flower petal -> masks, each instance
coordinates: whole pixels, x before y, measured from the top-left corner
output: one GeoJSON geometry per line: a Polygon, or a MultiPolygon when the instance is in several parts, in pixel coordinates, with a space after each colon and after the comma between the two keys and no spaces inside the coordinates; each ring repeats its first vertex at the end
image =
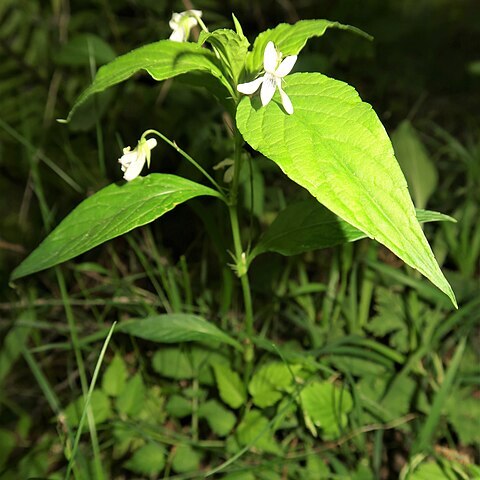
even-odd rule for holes
{"type": "Polygon", "coordinates": [[[151,150],[157,146],[157,140],[154,138],[150,138],[146,140],[146,143],[149,150],[151,150]]]}
{"type": "Polygon", "coordinates": [[[264,80],[264,77],[260,77],[248,83],[238,84],[237,86],[237,90],[241,93],[248,95],[252,94],[257,91],[260,86],[264,80]]]}
{"type": "Polygon", "coordinates": [[[271,100],[275,92],[276,88],[276,84],[275,77],[266,73],[263,83],[260,94],[261,100],[263,106],[267,105],[271,100]]]}
{"type": "Polygon", "coordinates": [[[128,167],[124,174],[123,178],[128,181],[130,181],[139,176],[144,166],[146,159],[145,153],[140,155],[138,155],[136,161],[132,162],[128,167]]]}
{"type": "Polygon", "coordinates": [[[184,29],[180,27],[176,27],[173,31],[169,38],[171,41],[180,42],[184,42],[186,39],[185,33],[184,29]]]}
{"type": "Polygon", "coordinates": [[[281,87],[279,84],[279,90],[283,107],[288,114],[293,114],[294,111],[292,103],[289,97],[288,96],[281,87]]]}
{"type": "Polygon", "coordinates": [[[275,72],[275,75],[279,77],[283,77],[290,73],[297,59],[297,55],[293,55],[291,56],[287,56],[281,63],[275,72]]]}
{"type": "Polygon", "coordinates": [[[195,17],[201,18],[203,13],[202,10],[201,10],[192,9],[187,11],[189,14],[195,17]]]}
{"type": "Polygon", "coordinates": [[[266,46],[264,53],[264,68],[265,72],[273,74],[275,71],[277,66],[278,58],[277,52],[273,42],[269,41],[266,46]]]}

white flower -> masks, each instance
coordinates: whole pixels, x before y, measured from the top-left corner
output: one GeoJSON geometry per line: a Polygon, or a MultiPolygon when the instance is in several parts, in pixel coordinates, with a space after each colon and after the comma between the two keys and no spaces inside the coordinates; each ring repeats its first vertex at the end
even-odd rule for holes
{"type": "Polygon", "coordinates": [[[274,94],[277,87],[280,94],[283,107],[288,114],[293,114],[293,106],[288,96],[282,88],[282,80],[292,69],[297,59],[297,55],[288,56],[282,60],[282,53],[277,51],[273,42],[271,40],[266,46],[264,53],[264,75],[250,82],[237,85],[237,90],[242,93],[247,95],[255,93],[261,85],[260,97],[263,106],[267,105],[271,100],[274,94]]]}
{"type": "Polygon", "coordinates": [[[190,32],[191,28],[195,27],[198,23],[198,19],[202,17],[202,11],[198,10],[189,10],[179,13],[173,13],[169,25],[173,31],[169,38],[170,40],[178,42],[184,42],[188,39],[190,32]]]}
{"type": "Polygon", "coordinates": [[[123,149],[123,156],[117,161],[121,164],[121,168],[124,173],[123,179],[130,181],[140,175],[146,161],[148,166],[150,165],[150,152],[157,144],[156,139],[152,138],[147,139],[143,138],[138,142],[136,149],[132,150],[128,147],[123,149]]]}

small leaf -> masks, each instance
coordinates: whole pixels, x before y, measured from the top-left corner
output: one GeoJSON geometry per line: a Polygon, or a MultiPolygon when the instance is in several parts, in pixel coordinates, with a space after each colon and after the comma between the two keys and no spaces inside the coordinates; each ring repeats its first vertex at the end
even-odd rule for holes
{"type": "Polygon", "coordinates": [[[285,92],[289,95],[295,110],[292,115],[286,115],[279,103],[278,93],[266,107],[261,107],[258,95],[252,97],[244,96],[238,106],[236,118],[237,125],[245,140],[254,148],[275,162],[289,178],[305,188],[322,204],[349,223],[384,245],[409,265],[418,270],[450,298],[453,304],[457,306],[453,291],[437,263],[430,247],[417,220],[404,176],[394,156],[393,149],[383,126],[370,105],[362,102],[355,90],[346,84],[317,73],[303,73],[288,76],[285,81],[285,92]]]}
{"type": "Polygon", "coordinates": [[[57,54],[54,54],[54,61],[60,65],[77,66],[84,65],[89,66],[92,58],[93,58],[97,66],[113,61],[116,55],[115,51],[101,38],[92,34],[78,34],[71,38],[68,42],[61,47],[57,54]]]}
{"type": "Polygon", "coordinates": [[[198,411],[199,417],[205,419],[214,433],[220,436],[225,436],[229,434],[233,428],[236,422],[236,418],[234,414],[218,402],[215,400],[210,400],[201,404],[198,411]]]}
{"type": "Polygon", "coordinates": [[[248,40],[230,29],[218,29],[210,33],[202,32],[199,38],[199,43],[203,43],[206,42],[215,47],[222,59],[228,71],[228,75],[236,85],[238,81],[239,76],[243,69],[249,45],[248,40]]]}
{"type": "Polygon", "coordinates": [[[456,431],[462,445],[480,445],[480,403],[473,389],[467,388],[459,389],[457,388],[452,390],[446,404],[446,417],[456,431]]]}
{"type": "Polygon", "coordinates": [[[33,327],[26,325],[22,325],[21,322],[28,318],[30,321],[35,319],[31,317],[36,314],[33,310],[29,309],[20,314],[17,323],[13,325],[11,329],[4,335],[4,339],[0,349],[0,387],[8,374],[21,354],[22,350],[27,343],[33,327]]]}
{"type": "Polygon", "coordinates": [[[197,341],[215,341],[229,344],[241,350],[241,345],[235,340],[211,323],[199,316],[188,314],[165,314],[152,316],[142,319],[129,321],[120,324],[116,330],[138,337],[155,342],[164,343],[175,343],[197,341]]]}
{"type": "Polygon", "coordinates": [[[251,378],[248,387],[249,393],[252,395],[254,404],[261,408],[269,407],[273,405],[282,398],[284,392],[289,390],[295,379],[291,377],[301,370],[301,366],[292,365],[290,367],[283,363],[277,362],[271,362],[260,367],[251,378]]]}
{"type": "Polygon", "coordinates": [[[0,428],[0,467],[3,471],[3,467],[5,466],[9,456],[15,447],[17,442],[16,437],[14,433],[6,429],[0,428]]]}
{"type": "Polygon", "coordinates": [[[300,396],[301,400],[301,407],[305,417],[311,421],[314,425],[321,428],[323,433],[323,437],[327,439],[337,438],[348,423],[347,415],[351,410],[353,406],[353,401],[351,395],[347,390],[338,388],[329,382],[314,381],[306,386],[301,392],[300,396]]]}
{"type": "Polygon", "coordinates": [[[172,395],[169,399],[165,407],[168,414],[176,418],[183,418],[189,415],[191,415],[192,411],[192,402],[184,397],[179,395],[172,395]]]}
{"type": "Polygon", "coordinates": [[[53,231],[14,271],[11,276],[12,280],[43,270],[73,258],[104,242],[128,232],[137,227],[150,223],[183,202],[202,195],[218,196],[217,192],[207,187],[177,176],[165,174],[151,174],[121,185],[111,184],[85,200],[70,213],[53,231]]]}
{"type": "Polygon", "coordinates": [[[193,449],[190,445],[186,444],[182,444],[175,448],[175,451],[173,455],[172,466],[173,470],[177,473],[198,472],[200,465],[201,457],[200,453],[193,449]]]}
{"type": "Polygon", "coordinates": [[[392,135],[392,142],[395,152],[396,157],[406,178],[415,206],[422,209],[425,208],[430,197],[434,192],[438,183],[438,173],[416,131],[409,121],[405,119],[398,127],[392,135]]]}
{"type": "Polygon", "coordinates": [[[373,38],[359,29],[348,25],[344,25],[339,23],[322,19],[314,19],[310,20],[302,20],[292,24],[281,23],[274,28],[264,31],[257,36],[252,49],[247,58],[247,65],[250,73],[256,73],[262,68],[264,52],[266,46],[269,41],[273,42],[278,50],[282,52],[283,56],[296,55],[302,50],[309,38],[323,36],[328,28],[336,28],[344,30],[348,30],[360,35],[370,40],[373,38]]]}
{"type": "Polygon", "coordinates": [[[236,432],[236,437],[241,446],[249,446],[254,449],[278,455],[282,455],[282,450],[273,438],[273,434],[269,427],[269,422],[267,418],[262,415],[260,411],[256,410],[250,410],[245,415],[245,416],[239,425],[236,432]]]}
{"type": "Polygon", "coordinates": [[[144,405],[146,393],[146,389],[140,373],[137,373],[126,383],[125,387],[116,400],[116,406],[119,412],[132,417],[136,417],[141,411],[144,405]]]}
{"type": "Polygon", "coordinates": [[[220,81],[228,89],[232,89],[224,77],[216,57],[212,52],[194,43],[188,42],[175,42],[168,40],[161,41],[141,47],[117,58],[110,63],[101,67],[97,73],[92,84],[79,96],[71,110],[66,121],[70,121],[75,111],[83,102],[94,94],[105,90],[129,78],[136,73],[142,70],[147,71],[155,80],[160,81],[193,71],[208,72],[220,81]]]}
{"type": "Polygon", "coordinates": [[[123,359],[120,355],[116,354],[112,361],[106,370],[103,376],[102,381],[102,388],[105,393],[110,396],[117,397],[121,393],[125,386],[126,380],[128,375],[127,368],[123,359]]]}
{"type": "Polygon", "coordinates": [[[152,365],[155,370],[166,378],[186,379],[198,378],[201,384],[214,385],[213,375],[210,367],[211,363],[228,363],[227,359],[223,354],[218,351],[206,348],[195,347],[187,348],[179,348],[165,347],[157,351],[153,357],[152,361],[152,365]]]}
{"type": "MultiPolygon", "coordinates": [[[[110,418],[112,414],[110,403],[110,401],[105,393],[101,390],[95,389],[92,393],[90,401],[90,405],[95,421],[95,425],[102,423],[110,418]]],[[[71,427],[77,427],[83,412],[85,403],[83,397],[79,397],[78,399],[68,405],[65,409],[65,414],[67,418],[68,425],[71,427]]],[[[84,425],[84,429],[88,429],[88,425],[84,425]]]]}
{"type": "Polygon", "coordinates": [[[246,402],[246,395],[244,386],[238,374],[223,364],[215,363],[213,366],[215,376],[221,399],[228,405],[233,408],[240,408],[246,402]]]}
{"type": "MultiPolygon", "coordinates": [[[[287,256],[294,255],[318,249],[327,248],[345,243],[359,240],[368,236],[333,213],[313,198],[291,204],[279,213],[273,222],[262,236],[250,255],[250,261],[260,254],[267,252],[276,252],[287,256]]],[[[452,217],[437,212],[417,209],[416,214],[418,222],[446,221],[457,222],[452,217]]]]}
{"type": "Polygon", "coordinates": [[[143,475],[156,476],[164,469],[165,463],[165,455],[164,448],[159,444],[151,442],[136,450],[130,459],[123,464],[125,468],[135,473],[143,475]]]}

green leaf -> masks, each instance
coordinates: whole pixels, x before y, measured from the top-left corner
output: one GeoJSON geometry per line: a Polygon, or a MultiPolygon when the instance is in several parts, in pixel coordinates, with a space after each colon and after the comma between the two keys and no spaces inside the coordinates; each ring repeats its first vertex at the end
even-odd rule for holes
{"type": "Polygon", "coordinates": [[[248,387],[249,393],[252,395],[254,404],[261,408],[270,407],[283,397],[283,392],[288,391],[294,382],[292,375],[294,375],[301,370],[301,366],[297,365],[288,366],[280,362],[271,362],[260,367],[251,378],[248,387]]]}
{"type": "Polygon", "coordinates": [[[363,103],[354,89],[346,84],[317,73],[305,73],[287,76],[285,90],[290,97],[295,110],[292,115],[287,115],[278,102],[278,93],[266,107],[261,107],[259,96],[241,98],[236,117],[238,127],[246,141],[254,148],[278,164],[287,176],[305,188],[326,207],[352,225],[383,244],[408,264],[426,276],[456,304],[454,293],[439,267],[415,215],[415,210],[408,192],[406,181],[394,156],[392,147],[384,128],[370,105],[363,103]]]}
{"type": "Polygon", "coordinates": [[[450,392],[450,396],[446,403],[446,408],[447,418],[454,428],[459,438],[462,445],[480,445],[480,403],[473,389],[469,388],[460,389],[456,388],[450,392]]]}
{"type": "Polygon", "coordinates": [[[92,84],[79,96],[65,121],[70,121],[76,109],[89,97],[128,79],[136,73],[143,70],[150,74],[153,79],[160,81],[193,71],[207,72],[217,78],[227,89],[231,90],[229,83],[224,77],[217,59],[212,52],[194,43],[188,42],[175,42],[168,40],[161,41],[141,47],[117,58],[112,62],[101,67],[98,71],[92,84]]]}
{"type": "Polygon", "coordinates": [[[141,411],[144,405],[146,394],[146,389],[140,373],[136,373],[125,385],[125,387],[116,400],[116,406],[119,412],[132,417],[136,417],[141,411]]]}
{"type": "Polygon", "coordinates": [[[14,432],[1,428],[0,429],[0,468],[4,468],[10,454],[16,446],[17,440],[14,432]]]}
{"type": "Polygon", "coordinates": [[[194,472],[198,473],[200,465],[201,457],[200,453],[193,449],[190,445],[186,444],[181,444],[176,447],[173,457],[172,463],[172,467],[175,472],[178,473],[194,472]]]}
{"type": "Polygon", "coordinates": [[[104,242],[128,232],[137,227],[150,223],[172,209],[177,205],[195,197],[203,195],[218,196],[219,194],[212,189],[177,176],[165,174],[151,174],[145,177],[140,177],[123,185],[111,184],[85,200],[71,212],[45,240],[15,269],[11,276],[12,280],[43,270],[73,258],[104,242]]]}
{"type": "Polygon", "coordinates": [[[244,386],[237,372],[232,371],[229,367],[219,363],[216,363],[211,366],[213,366],[215,377],[221,398],[226,404],[235,409],[243,406],[246,400],[246,395],[244,386]]]}
{"type": "Polygon", "coordinates": [[[117,397],[122,391],[124,389],[128,374],[126,365],[123,359],[120,355],[116,354],[114,358],[106,370],[103,376],[102,381],[102,388],[105,393],[110,396],[117,397]]]}
{"type": "Polygon", "coordinates": [[[328,382],[313,381],[302,390],[300,395],[301,401],[301,407],[306,418],[314,425],[322,429],[324,438],[329,439],[338,437],[347,424],[348,419],[347,415],[353,407],[353,401],[351,395],[347,390],[339,388],[328,382]]]}
{"type": "Polygon", "coordinates": [[[113,61],[116,55],[115,51],[103,40],[98,36],[91,34],[79,34],[74,36],[64,45],[60,49],[57,54],[54,54],[54,61],[60,65],[75,66],[85,65],[89,67],[92,57],[97,65],[101,65],[113,61]]]}
{"type": "Polygon", "coordinates": [[[123,466],[127,469],[138,474],[152,476],[156,476],[164,469],[165,463],[165,454],[163,446],[156,443],[150,442],[136,450],[132,456],[123,466]]]}
{"type": "Polygon", "coordinates": [[[416,131],[409,121],[405,119],[398,127],[392,135],[392,142],[396,157],[406,178],[414,203],[417,208],[425,208],[430,197],[434,192],[438,183],[438,173],[416,131]]]}
{"type": "Polygon", "coordinates": [[[164,314],[152,316],[142,319],[125,322],[118,326],[116,330],[138,337],[155,342],[164,343],[175,343],[197,341],[215,341],[229,344],[240,350],[242,349],[240,344],[213,324],[199,316],[188,314],[164,314]]]}
{"type": "MultiPolygon", "coordinates": [[[[90,404],[95,421],[96,426],[97,425],[109,419],[112,415],[110,402],[107,396],[103,391],[97,389],[92,392],[90,404]]],[[[65,414],[67,418],[68,425],[71,427],[77,427],[81,418],[85,403],[83,397],[79,397],[78,399],[68,405],[65,409],[65,414]]],[[[88,428],[85,424],[84,429],[88,428]]]]}
{"type": "MultiPolygon", "coordinates": [[[[16,323],[12,327],[4,337],[4,339],[0,349],[0,386],[20,356],[23,348],[25,348],[31,333],[33,327],[16,323]]],[[[25,320],[32,320],[35,314],[33,310],[26,310],[20,314],[18,321],[21,322],[25,320]]]]}
{"type": "MultiPolygon", "coordinates": [[[[273,222],[262,236],[250,255],[250,261],[260,254],[267,252],[276,252],[286,256],[295,255],[317,249],[327,248],[368,237],[367,235],[333,213],[313,198],[289,205],[279,213],[273,222]]],[[[453,218],[437,212],[417,209],[416,214],[418,222],[445,221],[457,222],[453,218]]]]}
{"type": "Polygon", "coordinates": [[[172,395],[169,399],[165,407],[168,414],[176,418],[182,418],[192,414],[192,402],[184,397],[179,395],[172,395]]]}
{"type": "Polygon", "coordinates": [[[210,366],[213,363],[228,363],[228,361],[222,353],[210,349],[197,347],[183,348],[164,347],[155,353],[152,360],[152,367],[159,373],[167,378],[182,379],[187,379],[198,378],[202,384],[214,385],[214,381],[210,366]]]}
{"type": "Polygon", "coordinates": [[[272,453],[278,455],[282,455],[282,451],[278,444],[274,441],[273,433],[269,427],[269,420],[257,410],[250,410],[245,415],[238,427],[236,433],[236,438],[241,446],[248,446],[268,453],[272,453]]]}
{"type": "Polygon", "coordinates": [[[230,78],[236,84],[244,66],[249,44],[248,40],[230,29],[219,29],[209,33],[201,32],[198,42],[202,44],[206,42],[215,47],[221,58],[225,66],[228,70],[227,73],[230,78]]]}
{"type": "Polygon", "coordinates": [[[220,436],[225,436],[229,434],[233,428],[236,422],[236,417],[231,411],[227,409],[221,404],[215,400],[210,400],[201,404],[198,411],[199,417],[205,419],[214,433],[220,436]]]}
{"type": "Polygon", "coordinates": [[[317,20],[314,19],[310,20],[302,20],[292,24],[281,23],[274,28],[260,33],[255,40],[252,50],[247,57],[247,66],[250,73],[255,73],[262,69],[265,46],[269,41],[273,41],[278,50],[282,52],[283,56],[292,55],[296,55],[302,50],[306,43],[310,38],[323,36],[328,28],[336,28],[353,32],[370,40],[373,38],[359,29],[348,25],[344,25],[339,23],[322,19],[317,20]]]}
{"type": "Polygon", "coordinates": [[[441,466],[435,462],[424,462],[411,474],[408,476],[409,480],[452,480],[460,478],[456,474],[454,470],[448,464],[442,463],[441,466]]]}

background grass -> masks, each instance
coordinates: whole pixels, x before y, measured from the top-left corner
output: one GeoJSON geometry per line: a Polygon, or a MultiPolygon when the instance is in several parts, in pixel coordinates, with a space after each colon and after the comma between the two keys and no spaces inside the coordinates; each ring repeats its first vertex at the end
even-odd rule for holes
{"type": "MultiPolygon", "coordinates": [[[[146,128],[159,128],[211,172],[214,165],[231,154],[226,115],[206,91],[185,87],[180,80],[157,85],[144,75],[118,86],[83,108],[69,126],[58,124],[99,65],[135,47],[169,36],[170,13],[191,7],[188,3],[152,0],[78,1],[2,0],[0,7],[0,204],[0,312],[0,478],[66,478],[68,468],[75,478],[201,478],[223,467],[214,478],[246,479],[303,478],[478,478],[479,404],[480,145],[479,4],[475,0],[369,1],[197,1],[209,28],[231,27],[230,11],[235,13],[250,40],[262,29],[304,18],[325,18],[355,25],[376,37],[372,44],[335,30],[310,42],[298,60],[298,70],[318,71],[350,83],[372,104],[391,135],[405,119],[415,128],[415,156],[425,155],[439,176],[426,207],[454,216],[458,222],[425,225],[426,234],[458,297],[460,309],[454,312],[440,293],[377,244],[366,240],[336,248],[288,258],[268,253],[252,264],[251,281],[254,295],[256,371],[274,361],[288,368],[279,403],[260,407],[250,389],[241,407],[232,407],[231,392],[243,391],[232,382],[226,390],[215,363],[228,366],[227,378],[242,377],[242,357],[232,349],[219,349],[205,343],[164,346],[119,333],[107,338],[113,323],[163,313],[193,313],[203,316],[242,341],[242,308],[236,277],[228,267],[230,240],[225,212],[209,201],[196,200],[180,206],[159,221],[106,244],[61,266],[8,286],[9,273],[73,207],[91,193],[121,178],[117,160],[123,146],[133,145],[146,128]],[[328,397],[326,405],[333,406],[335,434],[312,424],[299,406],[303,388],[322,381],[353,397],[346,424],[341,421],[342,404],[328,397]]],[[[243,220],[253,241],[284,206],[306,196],[265,158],[256,156],[242,183],[243,220]]],[[[201,179],[165,145],[158,145],[152,160],[152,170],[201,179]]]]}

